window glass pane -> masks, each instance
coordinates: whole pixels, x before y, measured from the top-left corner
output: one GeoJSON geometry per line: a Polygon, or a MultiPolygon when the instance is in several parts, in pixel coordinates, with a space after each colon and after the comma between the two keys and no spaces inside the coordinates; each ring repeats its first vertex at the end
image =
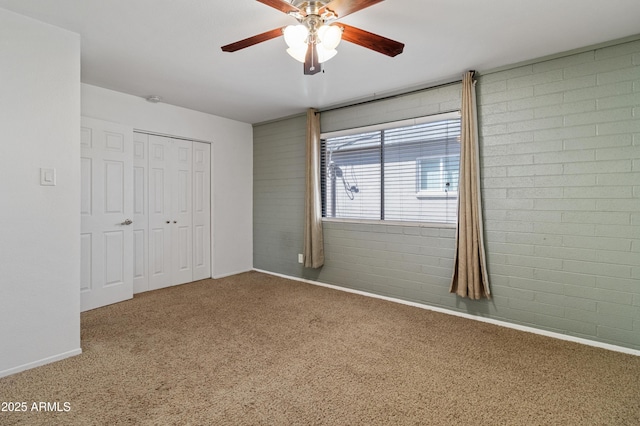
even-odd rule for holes
{"type": "Polygon", "coordinates": [[[459,151],[460,119],[446,119],[422,124],[358,134],[356,129],[354,135],[329,138],[325,141],[322,159],[323,173],[323,213],[325,217],[452,223],[456,222],[457,196],[459,165],[459,151]]]}
{"type": "Polygon", "coordinates": [[[326,189],[325,198],[325,216],[339,218],[380,219],[381,193],[380,151],[380,132],[373,132],[345,137],[335,138],[325,142],[325,183],[326,189]]]}

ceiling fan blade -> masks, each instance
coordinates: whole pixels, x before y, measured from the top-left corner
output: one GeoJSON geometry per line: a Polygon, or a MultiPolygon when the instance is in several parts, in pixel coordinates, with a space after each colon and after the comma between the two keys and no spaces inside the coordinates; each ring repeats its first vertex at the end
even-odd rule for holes
{"type": "Polygon", "coordinates": [[[342,40],[350,42],[392,57],[402,53],[404,48],[404,44],[384,37],[355,27],[340,23],[335,24],[336,25],[343,28],[342,40]]]}
{"type": "Polygon", "coordinates": [[[385,0],[333,0],[328,4],[323,7],[318,11],[321,16],[327,10],[332,12],[337,18],[341,18],[347,15],[371,6],[385,0]]]}
{"type": "Polygon", "coordinates": [[[238,41],[221,47],[222,51],[227,52],[234,52],[254,45],[263,42],[283,35],[283,31],[285,27],[281,27],[238,41]]]}
{"type": "Polygon", "coordinates": [[[312,75],[317,73],[321,71],[321,65],[318,61],[318,57],[316,45],[311,42],[308,46],[307,52],[304,65],[304,75],[312,75]]]}
{"type": "Polygon", "coordinates": [[[256,0],[259,2],[274,8],[286,14],[297,12],[306,17],[306,13],[302,10],[298,8],[290,3],[284,0],[256,0]]]}

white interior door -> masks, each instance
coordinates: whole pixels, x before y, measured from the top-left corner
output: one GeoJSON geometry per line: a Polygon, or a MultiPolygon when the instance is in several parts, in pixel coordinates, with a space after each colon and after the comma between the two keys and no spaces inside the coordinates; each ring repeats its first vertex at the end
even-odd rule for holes
{"type": "Polygon", "coordinates": [[[188,141],[153,135],[149,136],[149,289],[156,289],[193,281],[193,267],[192,168],[192,142],[188,141]]]}
{"type": "Polygon", "coordinates": [[[193,281],[211,277],[211,234],[210,181],[211,145],[207,143],[193,142],[193,240],[193,281]]]}
{"type": "Polygon", "coordinates": [[[149,252],[149,289],[158,289],[172,285],[171,268],[172,261],[171,244],[171,223],[172,219],[171,206],[171,162],[170,141],[165,137],[149,135],[148,145],[149,149],[149,234],[148,242],[149,252]]]}
{"type": "Polygon", "coordinates": [[[171,201],[172,207],[171,224],[173,272],[172,270],[173,284],[180,284],[193,281],[193,262],[192,193],[192,148],[193,142],[184,140],[172,139],[170,142],[171,146],[173,163],[171,168],[172,176],[171,184],[172,188],[172,194],[171,201]]]}
{"type": "Polygon", "coordinates": [[[132,173],[133,169],[132,152],[132,139],[133,129],[126,126],[83,117],[81,128],[81,309],[85,311],[132,298],[133,294],[132,227],[132,173]]]}
{"type": "Polygon", "coordinates": [[[148,165],[148,135],[143,133],[133,132],[133,139],[133,223],[133,286],[134,294],[149,290],[148,275],[148,165]]]}

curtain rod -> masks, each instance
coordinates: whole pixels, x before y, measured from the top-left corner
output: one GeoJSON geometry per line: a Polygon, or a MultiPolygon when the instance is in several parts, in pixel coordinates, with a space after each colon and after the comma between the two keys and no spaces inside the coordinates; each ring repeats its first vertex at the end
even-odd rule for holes
{"type": "Polygon", "coordinates": [[[462,83],[461,79],[456,80],[443,83],[432,86],[425,87],[382,97],[344,105],[341,105],[324,109],[318,109],[319,114],[320,113],[338,110],[362,105],[406,96],[430,90],[436,89],[453,85],[462,83]]]}

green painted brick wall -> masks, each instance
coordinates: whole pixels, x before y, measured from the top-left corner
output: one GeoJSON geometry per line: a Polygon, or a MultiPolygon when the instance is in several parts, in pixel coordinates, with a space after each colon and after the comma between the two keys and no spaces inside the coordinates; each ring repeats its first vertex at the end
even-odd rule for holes
{"type": "MultiPolygon", "coordinates": [[[[297,254],[302,252],[304,200],[305,116],[254,126],[254,267],[265,270],[417,302],[640,350],[640,44],[638,40],[480,75],[477,88],[480,132],[481,170],[488,266],[493,296],[491,301],[468,301],[447,293],[452,269],[455,229],[362,223],[324,222],[326,265],[320,270],[305,269],[297,261],[297,254]]],[[[460,86],[454,84],[322,114],[322,131],[328,131],[455,110],[460,106],[460,86]]]]}

